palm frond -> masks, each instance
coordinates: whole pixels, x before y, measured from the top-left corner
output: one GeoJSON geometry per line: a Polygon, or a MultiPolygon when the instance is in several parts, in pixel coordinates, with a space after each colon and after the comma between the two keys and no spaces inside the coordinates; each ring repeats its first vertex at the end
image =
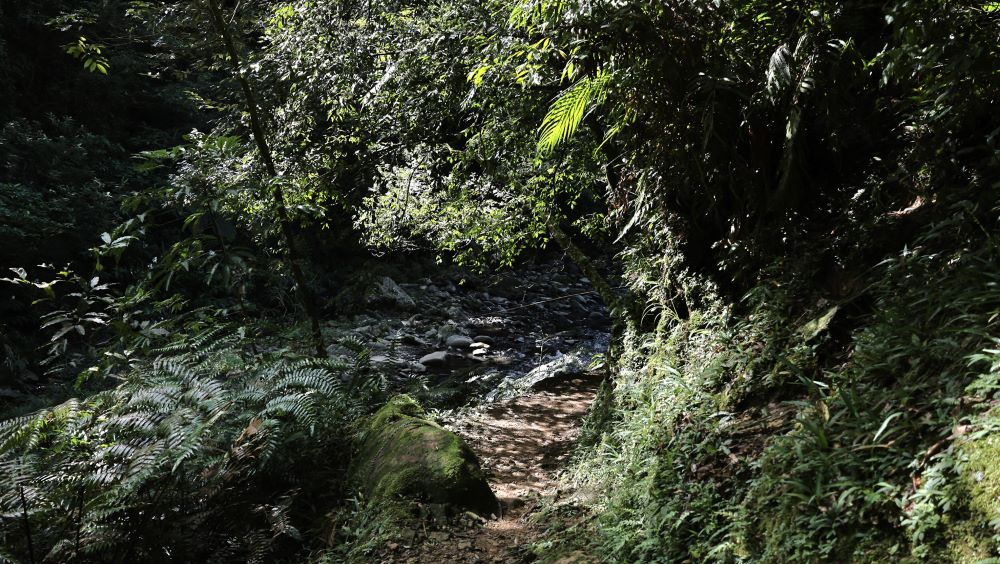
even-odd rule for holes
{"type": "Polygon", "coordinates": [[[612,81],[613,73],[602,71],[595,76],[586,77],[578,81],[563,92],[554,100],[540,126],[537,150],[540,155],[548,155],[558,146],[571,138],[575,133],[589,110],[603,103],[607,96],[607,90],[612,81]]]}

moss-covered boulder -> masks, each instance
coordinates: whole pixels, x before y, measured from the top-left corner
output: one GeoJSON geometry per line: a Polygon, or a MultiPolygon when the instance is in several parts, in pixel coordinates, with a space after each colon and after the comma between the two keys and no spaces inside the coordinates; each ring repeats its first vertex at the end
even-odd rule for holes
{"type": "Polygon", "coordinates": [[[407,499],[445,505],[458,509],[467,509],[486,515],[498,512],[498,503],[474,454],[456,434],[446,430],[427,418],[419,404],[409,396],[401,395],[394,398],[368,420],[362,432],[360,448],[351,469],[352,478],[373,502],[407,499]]]}

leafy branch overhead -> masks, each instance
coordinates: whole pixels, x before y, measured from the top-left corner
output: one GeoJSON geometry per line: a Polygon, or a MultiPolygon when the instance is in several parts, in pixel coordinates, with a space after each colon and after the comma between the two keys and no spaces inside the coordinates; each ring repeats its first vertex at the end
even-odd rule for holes
{"type": "Polygon", "coordinates": [[[89,71],[107,75],[110,68],[110,64],[107,58],[103,54],[103,45],[90,43],[86,37],[80,36],[76,42],[65,46],[66,53],[81,61],[85,69],[89,71]]]}

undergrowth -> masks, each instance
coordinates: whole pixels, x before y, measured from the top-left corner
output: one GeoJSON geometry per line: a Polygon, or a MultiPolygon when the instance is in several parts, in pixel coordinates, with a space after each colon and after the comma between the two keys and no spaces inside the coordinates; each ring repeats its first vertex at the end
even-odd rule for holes
{"type": "Polygon", "coordinates": [[[672,278],[678,293],[690,296],[689,287],[703,290],[686,316],[678,316],[663,299],[655,332],[627,331],[610,408],[596,409],[587,425],[587,438],[567,479],[579,489],[602,492],[587,508],[596,518],[576,539],[612,562],[710,561],[733,562],[826,561],[860,562],[917,561],[976,562],[1000,555],[1000,448],[993,434],[997,428],[1000,302],[1000,258],[991,236],[976,228],[975,207],[963,202],[927,230],[915,244],[888,258],[868,273],[863,299],[874,305],[868,310],[847,308],[857,295],[837,300],[802,292],[792,276],[773,276],[759,285],[740,304],[727,305],[704,290],[709,284],[682,276],[672,278]]]}
{"type": "Polygon", "coordinates": [[[137,363],[115,388],[0,424],[0,480],[6,485],[0,497],[0,544],[4,561],[271,561],[294,558],[309,545],[303,539],[317,536],[310,528],[322,526],[324,514],[343,499],[343,478],[350,450],[347,423],[361,414],[380,392],[361,385],[349,393],[344,381],[352,370],[340,361],[249,356],[237,337],[213,329],[154,352],[149,361],[137,363]]]}

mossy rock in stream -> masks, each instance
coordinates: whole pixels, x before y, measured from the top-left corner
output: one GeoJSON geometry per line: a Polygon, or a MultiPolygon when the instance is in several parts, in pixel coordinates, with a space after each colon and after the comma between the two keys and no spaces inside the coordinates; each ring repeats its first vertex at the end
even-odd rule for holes
{"type": "Polygon", "coordinates": [[[429,420],[420,405],[408,395],[395,396],[368,420],[363,431],[360,449],[351,470],[352,477],[369,499],[375,502],[409,499],[434,504],[442,504],[455,509],[468,509],[484,515],[497,513],[499,504],[487,481],[475,455],[460,437],[429,420]]]}

